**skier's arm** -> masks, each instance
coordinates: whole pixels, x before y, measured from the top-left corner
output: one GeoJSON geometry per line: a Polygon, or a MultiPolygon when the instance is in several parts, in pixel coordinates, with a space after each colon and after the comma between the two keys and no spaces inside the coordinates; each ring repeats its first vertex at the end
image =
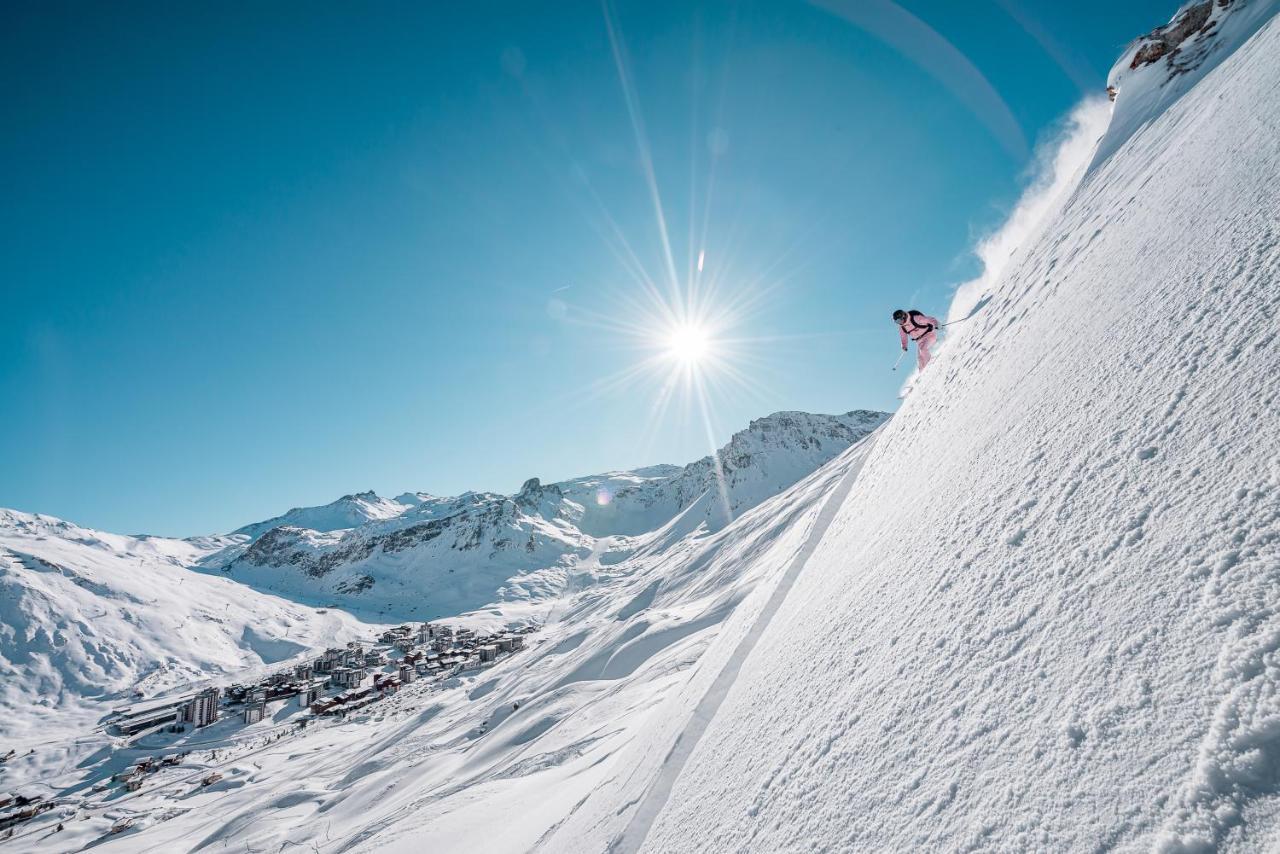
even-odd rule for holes
{"type": "Polygon", "coordinates": [[[899,325],[899,332],[900,336],[901,346],[904,351],[908,349],[908,337],[903,328],[899,325]]]}
{"type": "Polygon", "coordinates": [[[924,316],[925,323],[932,325],[936,329],[942,325],[941,321],[934,317],[930,316],[924,316]]]}

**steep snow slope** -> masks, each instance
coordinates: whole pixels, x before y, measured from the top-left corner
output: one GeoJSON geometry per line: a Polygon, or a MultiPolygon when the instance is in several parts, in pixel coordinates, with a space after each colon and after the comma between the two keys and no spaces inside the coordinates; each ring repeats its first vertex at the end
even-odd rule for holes
{"type": "Polygon", "coordinates": [[[418,494],[389,502],[372,495],[350,496],[325,507],[300,510],[235,532],[256,537],[252,544],[231,546],[205,559],[202,564],[252,586],[318,604],[332,603],[389,618],[427,619],[470,611],[498,601],[521,602],[540,601],[560,593],[573,566],[591,554],[608,554],[615,563],[631,551],[634,539],[681,518],[680,535],[702,528],[713,531],[807,475],[869,433],[888,416],[883,413],[856,411],[834,416],[783,411],[754,421],[714,455],[682,467],[659,466],[544,485],[534,477],[514,497],[472,492],[452,499],[418,494]],[[346,521],[356,516],[368,521],[341,529],[305,526],[306,519],[346,521]]]}
{"type": "Polygon", "coordinates": [[[201,549],[183,540],[120,536],[86,529],[50,517],[0,510],[0,743],[6,750],[90,729],[105,712],[137,696],[148,697],[201,680],[284,659],[304,650],[365,635],[371,628],[342,613],[321,614],[304,606],[247,590],[233,582],[183,569],[202,555],[201,549]]]}
{"type": "MultiPolygon", "coordinates": [[[[600,790],[613,811],[583,805],[555,838],[561,849],[674,851],[907,850],[1278,850],[1280,843],[1280,360],[1276,319],[1280,301],[1280,34],[1272,3],[1237,4],[1235,9],[1266,21],[1233,53],[1218,53],[1187,94],[1126,114],[1127,85],[1116,103],[1120,145],[1103,139],[1100,157],[1064,208],[1005,272],[992,295],[923,376],[877,443],[850,497],[670,786],[663,792],[662,775],[600,790]],[[636,832],[634,804],[657,799],[656,815],[636,832]]],[[[648,751],[667,763],[672,741],[655,738],[648,751]]]]}

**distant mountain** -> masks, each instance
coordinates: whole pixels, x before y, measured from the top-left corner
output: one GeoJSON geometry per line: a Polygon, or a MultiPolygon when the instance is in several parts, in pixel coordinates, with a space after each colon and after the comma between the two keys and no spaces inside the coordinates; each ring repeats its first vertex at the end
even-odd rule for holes
{"type": "Polygon", "coordinates": [[[274,519],[245,526],[232,535],[242,543],[210,555],[202,564],[248,584],[318,604],[332,602],[364,611],[427,617],[467,611],[502,597],[537,599],[560,590],[568,567],[593,552],[606,551],[618,558],[632,548],[627,540],[662,528],[679,518],[680,532],[719,530],[730,520],[797,482],[882,424],[887,414],[861,410],[835,416],[783,411],[754,421],[715,454],[682,467],[663,465],[545,484],[531,477],[517,494],[468,493],[452,498],[411,492],[393,500],[366,493],[346,497],[324,507],[295,509],[274,519]]]}
{"type": "Polygon", "coordinates": [[[722,527],[724,499],[735,517],[808,474],[887,419],[873,411],[834,416],[782,412],[755,421],[715,455],[686,466],[659,465],[549,484],[531,478],[517,494],[467,493],[451,498],[412,492],[391,500],[370,492],[347,495],[321,507],[300,507],[227,534],[185,540],[103,533],[49,516],[0,509],[0,711],[9,719],[0,734],[23,738],[50,724],[41,717],[56,711],[60,726],[87,726],[111,705],[287,658],[325,644],[367,634],[355,617],[324,605],[338,601],[361,613],[399,618],[458,615],[499,602],[535,604],[562,592],[569,576],[580,567],[615,564],[636,549],[637,537],[681,519],[690,531],[722,527]]]}
{"type": "MultiPolygon", "coordinates": [[[[0,779],[7,789],[73,797],[91,816],[40,842],[40,850],[66,851],[106,838],[101,850],[136,850],[140,831],[155,850],[185,850],[232,827],[254,851],[282,848],[275,830],[333,832],[333,843],[388,809],[403,819],[436,813],[405,807],[397,794],[436,787],[454,811],[459,793],[480,782],[582,800],[600,779],[584,769],[610,757],[663,697],[699,668],[690,666],[722,630],[736,638],[803,542],[832,491],[867,456],[873,440],[858,442],[789,487],[788,478],[887,417],[870,413],[831,417],[784,413],[754,422],[716,455],[687,466],[656,466],[545,485],[532,478],[513,496],[473,493],[447,499],[415,493],[398,516],[329,532],[275,524],[253,541],[246,532],[187,541],[107,535],[47,517],[0,515],[0,579],[10,578],[14,591],[0,590],[0,648],[6,657],[0,708],[0,747],[19,747],[0,779]],[[341,609],[313,609],[289,600],[331,596],[373,611],[390,589],[398,622],[453,603],[448,622],[485,632],[520,623],[538,628],[518,657],[439,682],[420,678],[347,721],[313,719],[292,699],[270,702],[267,720],[247,725],[233,712],[213,728],[131,744],[95,726],[106,709],[165,691],[255,678],[271,662],[352,637],[376,636],[381,626],[357,623],[341,609]],[[182,766],[184,775],[216,770],[232,784],[198,789],[209,809],[182,809],[192,786],[147,793],[152,800],[126,802],[135,827],[116,837],[118,791],[98,786],[160,742],[194,751],[182,766]],[[277,583],[289,598],[250,589],[209,566],[227,558],[259,585],[277,583]],[[358,578],[361,572],[377,578],[371,587],[334,594],[335,578],[358,578]],[[723,494],[738,512],[732,522],[712,532],[723,494]],[[324,822],[295,822],[300,793],[324,822]],[[252,565],[243,556],[279,558],[280,565],[252,565]],[[758,495],[783,485],[780,494],[745,509],[758,495]],[[603,532],[636,530],[649,519],[657,528],[634,535],[603,532]],[[584,533],[569,518],[581,520],[601,536],[584,533]]],[[[540,809],[479,844],[486,850],[529,850],[550,812],[540,809]]],[[[477,850],[474,838],[433,834],[439,850],[477,850]]],[[[381,851],[386,838],[371,832],[366,843],[381,851]]],[[[380,506],[376,497],[359,496],[365,506],[380,506]]]]}
{"type": "Polygon", "coordinates": [[[370,628],[344,611],[322,607],[336,601],[377,620],[379,610],[390,620],[457,615],[503,602],[514,607],[503,613],[514,620],[564,591],[572,573],[617,564],[645,544],[652,553],[660,539],[643,536],[680,520],[682,532],[723,527],[725,502],[735,516],[795,483],[863,437],[888,417],[882,413],[852,412],[837,417],[787,412],[754,421],[716,454],[686,466],[661,465],[544,485],[534,477],[514,496],[472,492],[449,498],[414,492],[390,500],[370,492],[348,495],[323,506],[297,508],[226,535],[186,539],[110,534],[47,516],[0,509],[0,715],[7,717],[0,734],[21,741],[48,732],[91,726],[110,706],[282,660],[330,643],[368,635],[370,628]]]}
{"type": "Polygon", "coordinates": [[[799,481],[875,429],[889,416],[883,413],[860,410],[840,415],[818,415],[800,412],[780,412],[755,420],[715,454],[680,468],[670,466],[577,479],[549,487],[568,503],[559,508],[560,515],[591,536],[636,535],[661,528],[704,496],[707,507],[693,521],[715,531],[747,510],[799,481]]]}
{"type": "Polygon", "coordinates": [[[298,527],[323,532],[352,528],[371,521],[393,518],[413,506],[411,502],[383,498],[371,491],[363,493],[347,495],[329,504],[316,507],[293,508],[286,513],[268,520],[247,525],[234,531],[232,535],[245,535],[255,540],[271,529],[283,526],[298,527]]]}

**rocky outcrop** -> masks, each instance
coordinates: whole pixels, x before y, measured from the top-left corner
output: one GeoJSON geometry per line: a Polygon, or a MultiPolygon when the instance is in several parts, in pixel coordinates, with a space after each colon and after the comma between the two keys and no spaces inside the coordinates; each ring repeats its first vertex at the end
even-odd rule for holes
{"type": "Polygon", "coordinates": [[[1107,91],[1114,104],[1110,125],[1095,152],[1090,171],[1095,169],[1190,90],[1201,79],[1245,43],[1280,11],[1280,0],[1194,0],[1181,6],[1170,21],[1133,41],[1108,74],[1107,91]]]}
{"type": "MultiPolygon", "coordinates": [[[[1165,57],[1177,74],[1175,62],[1182,50],[1183,44],[1194,37],[1208,35],[1218,24],[1217,19],[1211,20],[1215,0],[1205,0],[1182,9],[1170,23],[1153,31],[1141,38],[1128,68],[1133,69],[1154,63],[1165,57]]],[[[1231,5],[1232,0],[1216,0],[1221,9],[1231,5]]]]}

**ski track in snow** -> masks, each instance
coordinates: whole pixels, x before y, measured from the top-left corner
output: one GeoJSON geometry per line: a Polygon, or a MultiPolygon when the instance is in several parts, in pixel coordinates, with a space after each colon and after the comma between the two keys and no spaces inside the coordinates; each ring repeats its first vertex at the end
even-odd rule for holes
{"type": "Polygon", "coordinates": [[[641,850],[651,825],[666,804],[675,781],[737,679],[740,669],[783,602],[848,496],[875,441],[875,433],[860,444],[858,461],[850,468],[825,502],[800,551],[796,554],[746,635],[737,645],[698,704],[684,729],[677,737],[659,772],[621,836],[609,848],[619,854],[632,854],[641,850]]]}

